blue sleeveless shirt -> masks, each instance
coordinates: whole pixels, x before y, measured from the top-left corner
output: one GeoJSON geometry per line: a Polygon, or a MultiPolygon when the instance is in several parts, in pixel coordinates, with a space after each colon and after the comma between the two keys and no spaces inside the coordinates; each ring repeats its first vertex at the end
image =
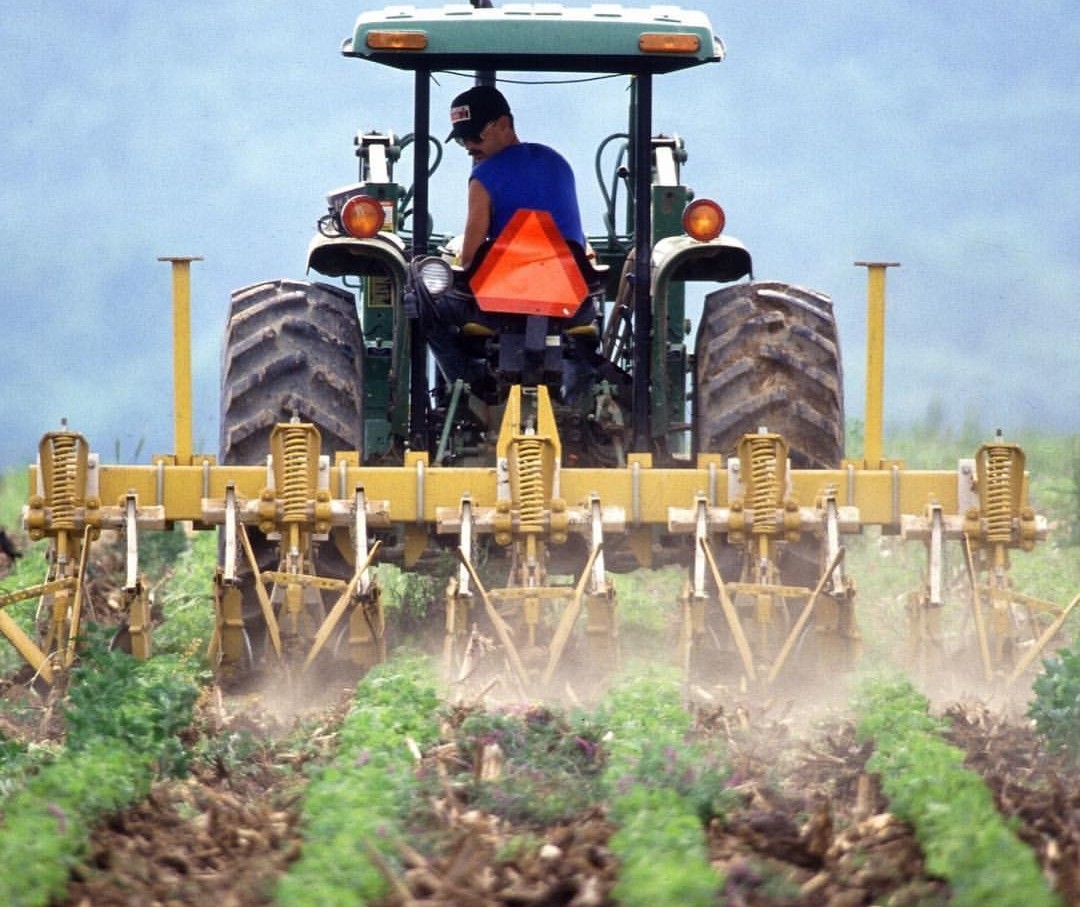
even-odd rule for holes
{"type": "Polygon", "coordinates": [[[585,245],[572,168],[560,154],[550,147],[537,143],[517,143],[507,147],[494,156],[478,163],[471,172],[470,179],[477,179],[488,192],[492,205],[491,238],[497,237],[518,209],[545,210],[550,212],[563,238],[585,245]]]}

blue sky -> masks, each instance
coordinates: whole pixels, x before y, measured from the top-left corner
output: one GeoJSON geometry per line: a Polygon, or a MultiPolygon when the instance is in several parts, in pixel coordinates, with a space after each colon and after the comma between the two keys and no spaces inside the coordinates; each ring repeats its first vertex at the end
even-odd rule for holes
{"type": "MultiPolygon", "coordinates": [[[[833,296],[844,346],[848,416],[862,415],[865,274],[853,261],[882,258],[903,263],[889,274],[886,426],[903,426],[939,410],[952,425],[973,421],[1022,441],[1026,430],[1080,431],[1080,22],[1072,2],[756,2],[701,3],[729,49],[726,62],[657,81],[655,127],[684,136],[689,154],[683,181],[726,208],[729,231],[752,249],[757,277],[801,283],[833,296]]],[[[39,436],[66,418],[107,459],[148,461],[150,454],[172,450],[169,272],[158,255],[202,255],[193,268],[195,443],[200,450],[216,452],[219,347],[230,290],[263,278],[303,276],[306,248],[327,191],[355,180],[352,138],[358,129],[409,132],[410,78],[339,55],[360,6],[340,1],[150,4],[102,1],[89,6],[43,0],[19,5],[0,20],[5,57],[0,85],[0,176],[4,394],[0,422],[0,471],[32,460],[39,436]]],[[[575,87],[506,85],[522,136],[559,146],[574,163],[589,230],[599,231],[600,197],[592,175],[594,147],[623,126],[624,82],[575,87]]],[[[433,199],[437,230],[458,227],[467,162],[452,148],[438,174],[433,199]]],[[[467,83],[442,75],[433,96],[443,106],[467,83]]]]}

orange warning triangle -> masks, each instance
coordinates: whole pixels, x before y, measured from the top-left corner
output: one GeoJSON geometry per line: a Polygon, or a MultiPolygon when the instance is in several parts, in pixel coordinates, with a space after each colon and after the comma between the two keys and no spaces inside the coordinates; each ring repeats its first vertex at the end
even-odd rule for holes
{"type": "Polygon", "coordinates": [[[568,318],[576,313],[587,293],[587,285],[568,245],[559,232],[550,213],[546,211],[519,209],[511,218],[470,280],[470,285],[479,308],[484,311],[568,318]]]}

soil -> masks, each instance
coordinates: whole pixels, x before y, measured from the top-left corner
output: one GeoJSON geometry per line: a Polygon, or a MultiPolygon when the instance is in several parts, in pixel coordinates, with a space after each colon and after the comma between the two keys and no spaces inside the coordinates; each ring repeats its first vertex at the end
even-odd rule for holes
{"type": "MultiPolygon", "coordinates": [[[[74,871],[65,904],[77,907],[104,905],[253,907],[272,904],[275,880],[302,851],[299,816],[305,766],[332,753],[335,725],[345,713],[348,697],[305,716],[284,719],[254,696],[230,698],[213,689],[200,704],[196,730],[204,741],[219,741],[222,753],[198,760],[190,777],[157,783],[148,799],[113,816],[95,830],[89,854],[74,871]],[[248,740],[242,757],[227,752],[223,740],[248,740]],[[298,749],[296,729],[301,720],[314,729],[298,749]]],[[[726,879],[719,904],[764,907],[796,905],[946,904],[948,884],[926,875],[921,852],[909,827],[890,814],[875,777],[864,770],[871,747],[857,743],[852,722],[833,714],[806,727],[741,708],[727,710],[714,706],[698,713],[698,729],[728,749],[737,804],[722,821],[714,820],[707,831],[710,860],[726,879]]],[[[403,872],[388,872],[392,893],[379,905],[457,905],[602,907],[609,904],[619,868],[606,843],[614,830],[600,805],[567,822],[541,828],[510,823],[466,806],[432,808],[441,826],[420,847],[401,842],[403,872]]],[[[1002,813],[1015,821],[1018,835],[1034,850],[1046,876],[1068,905],[1080,905],[1080,785],[1065,761],[1045,751],[1026,721],[996,713],[980,702],[949,705],[950,741],[967,752],[967,764],[985,778],[1002,813]]],[[[4,728],[6,732],[55,734],[55,720],[43,699],[38,720],[4,728]]],[[[426,759],[445,758],[436,749],[426,759]]]]}
{"type": "MultiPolygon", "coordinates": [[[[253,907],[272,904],[276,879],[301,852],[300,811],[306,767],[332,754],[336,727],[348,708],[349,692],[339,687],[328,699],[297,715],[274,700],[249,693],[225,696],[212,687],[200,701],[190,743],[201,753],[187,778],[159,782],[145,800],[108,818],[94,831],[89,853],[73,871],[67,896],[54,906],[95,907],[101,905],[253,907]],[[243,740],[243,753],[229,748],[243,740]]],[[[718,904],[753,907],[946,904],[949,885],[928,875],[911,828],[890,814],[876,778],[865,770],[871,747],[857,743],[851,721],[838,711],[809,720],[733,702],[722,707],[714,703],[697,711],[697,730],[726,748],[734,771],[731,783],[738,800],[723,820],[714,820],[706,830],[710,859],[726,880],[718,904]]],[[[614,830],[601,804],[582,812],[571,821],[545,827],[513,824],[462,804],[446,803],[431,808],[438,827],[420,842],[400,842],[403,871],[386,870],[391,892],[378,907],[454,905],[604,907],[610,905],[619,865],[606,844],[614,830]]],[[[942,708],[951,720],[950,741],[966,753],[966,764],[985,778],[999,809],[1034,852],[1045,875],[1067,905],[1080,907],[1080,785],[1075,767],[1046,749],[1018,711],[965,701],[942,708]]],[[[40,741],[63,733],[57,694],[33,693],[26,675],[0,682],[0,695],[20,707],[0,710],[0,733],[40,741]]],[[[438,749],[424,756],[428,761],[444,758],[438,749]]]]}

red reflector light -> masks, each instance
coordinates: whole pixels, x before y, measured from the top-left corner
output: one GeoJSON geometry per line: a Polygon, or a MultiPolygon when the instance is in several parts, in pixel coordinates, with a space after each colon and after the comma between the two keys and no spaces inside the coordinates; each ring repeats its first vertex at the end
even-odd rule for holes
{"type": "Polygon", "coordinates": [[[714,201],[707,199],[700,199],[692,202],[684,211],[682,218],[682,224],[685,232],[693,238],[700,241],[709,241],[716,238],[723,230],[725,225],[725,215],[721,207],[714,201]]]}
{"type": "Polygon", "coordinates": [[[357,195],[349,199],[342,208],[340,217],[343,229],[349,234],[357,238],[368,238],[377,234],[381,229],[385,220],[385,214],[381,205],[376,199],[363,195],[357,195]]]}

